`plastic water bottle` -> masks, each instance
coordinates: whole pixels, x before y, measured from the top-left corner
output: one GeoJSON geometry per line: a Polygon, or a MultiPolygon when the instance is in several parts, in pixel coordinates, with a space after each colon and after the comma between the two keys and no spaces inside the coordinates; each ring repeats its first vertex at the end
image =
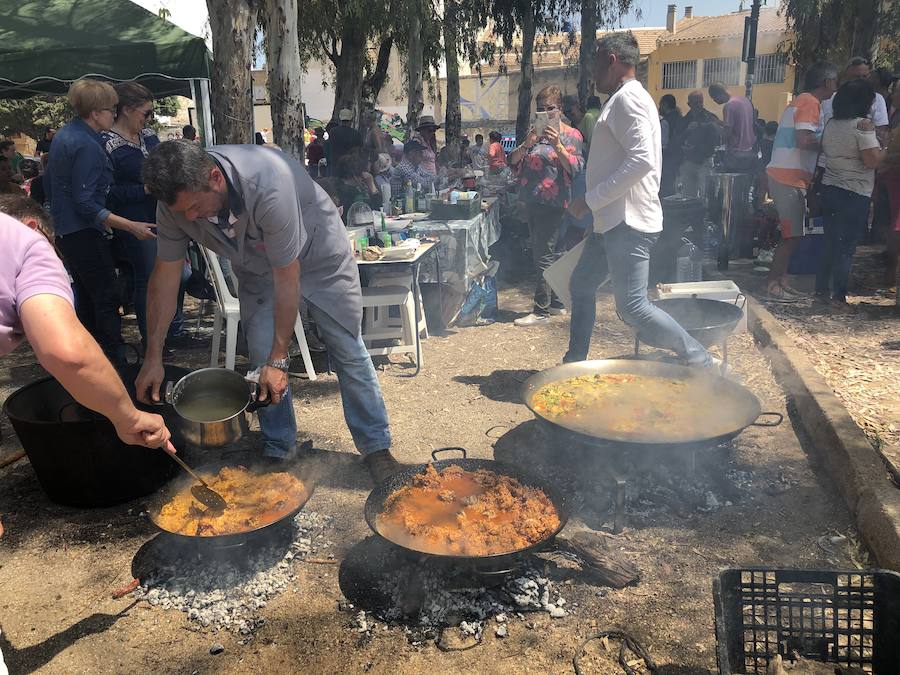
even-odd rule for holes
{"type": "Polygon", "coordinates": [[[703,257],[704,261],[709,262],[713,262],[717,260],[718,252],[718,235],[714,224],[708,221],[704,222],[704,228],[702,241],[703,257]]]}
{"type": "Polygon", "coordinates": [[[690,240],[683,238],[681,247],[678,250],[676,258],[676,280],[678,283],[687,282],[697,282],[702,281],[702,261],[698,249],[690,240]]]}

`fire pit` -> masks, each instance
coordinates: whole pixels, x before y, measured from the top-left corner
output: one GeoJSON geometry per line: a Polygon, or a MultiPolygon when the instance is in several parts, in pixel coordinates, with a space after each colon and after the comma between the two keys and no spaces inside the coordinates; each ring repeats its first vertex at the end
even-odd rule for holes
{"type": "Polygon", "coordinates": [[[379,621],[389,625],[402,626],[412,643],[434,640],[439,648],[452,650],[445,629],[459,628],[459,637],[478,643],[490,621],[494,621],[498,637],[505,637],[508,622],[528,623],[527,614],[544,611],[554,618],[562,618],[568,614],[566,601],[557,592],[554,583],[541,570],[547,562],[532,556],[522,556],[516,568],[497,573],[482,573],[469,567],[440,563],[406,551],[374,535],[356,545],[343,559],[339,573],[339,585],[349,603],[341,603],[340,609],[354,614],[349,626],[361,634],[370,635],[379,621]]]}
{"type": "Polygon", "coordinates": [[[294,576],[293,562],[330,545],[324,533],[331,519],[311,511],[300,511],[286,526],[268,530],[266,537],[257,536],[225,547],[198,546],[188,539],[163,533],[148,542],[136,555],[132,564],[132,575],[141,582],[134,592],[134,598],[146,601],[152,606],[186,612],[188,619],[199,629],[230,630],[248,638],[264,621],[258,614],[270,598],[284,591],[294,576]]]}

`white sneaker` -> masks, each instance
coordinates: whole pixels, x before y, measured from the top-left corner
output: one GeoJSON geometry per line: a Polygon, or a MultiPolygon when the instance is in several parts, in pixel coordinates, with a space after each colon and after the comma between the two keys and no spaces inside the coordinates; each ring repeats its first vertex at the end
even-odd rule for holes
{"type": "Polygon", "coordinates": [[[540,316],[532,313],[514,320],[514,325],[521,327],[527,327],[549,323],[549,316],[540,316]]]}
{"type": "Polygon", "coordinates": [[[554,307],[552,306],[548,308],[549,314],[553,316],[564,316],[568,314],[567,308],[563,307],[554,307]]]}

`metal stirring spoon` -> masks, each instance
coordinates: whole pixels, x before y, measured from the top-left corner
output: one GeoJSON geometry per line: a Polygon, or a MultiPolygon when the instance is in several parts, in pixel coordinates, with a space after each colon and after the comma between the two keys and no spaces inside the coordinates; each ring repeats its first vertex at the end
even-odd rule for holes
{"type": "Polygon", "coordinates": [[[210,488],[208,484],[196,473],[179,457],[176,454],[168,453],[176,462],[196,480],[201,484],[190,487],[192,495],[201,503],[208,507],[210,510],[218,512],[224,511],[229,505],[220,494],[210,488]]]}

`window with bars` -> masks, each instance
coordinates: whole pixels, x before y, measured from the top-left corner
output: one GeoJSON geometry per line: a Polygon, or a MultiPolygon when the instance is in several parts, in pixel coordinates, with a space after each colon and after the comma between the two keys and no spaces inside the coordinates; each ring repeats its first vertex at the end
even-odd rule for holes
{"type": "Polygon", "coordinates": [[[778,83],[783,83],[785,80],[786,56],[782,53],[771,53],[757,56],[756,63],[756,73],[755,80],[757,84],[778,83]]]}
{"type": "Polygon", "coordinates": [[[669,62],[662,64],[662,89],[673,89],[694,88],[696,85],[696,78],[697,60],[669,62]]]}
{"type": "Polygon", "coordinates": [[[707,87],[712,84],[719,82],[727,86],[739,85],[740,81],[740,59],[737,57],[726,57],[722,58],[712,58],[704,60],[703,87],[707,87]]]}

